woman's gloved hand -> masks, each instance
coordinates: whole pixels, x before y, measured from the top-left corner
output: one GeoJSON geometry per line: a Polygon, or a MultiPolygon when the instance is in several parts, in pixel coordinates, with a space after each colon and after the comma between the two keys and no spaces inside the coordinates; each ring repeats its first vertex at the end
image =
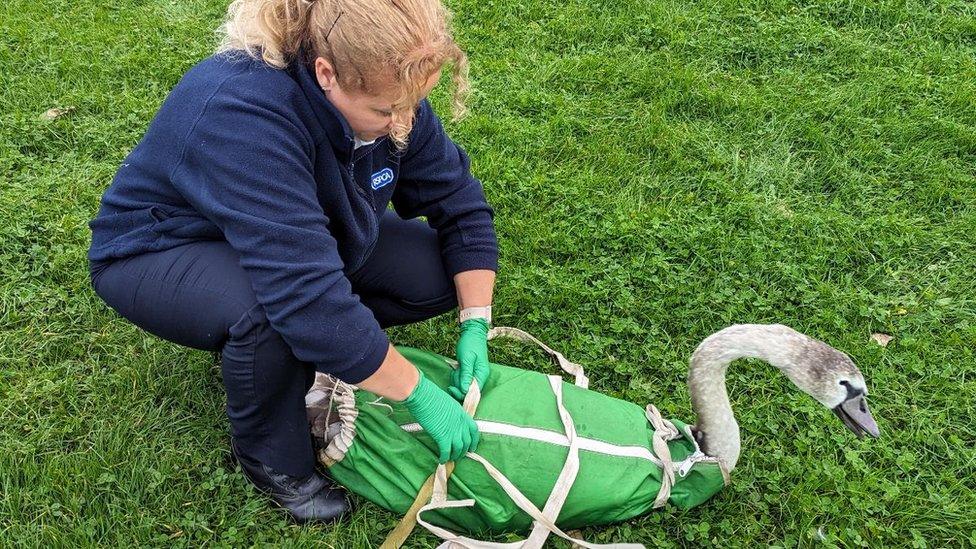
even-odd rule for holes
{"type": "Polygon", "coordinates": [[[423,428],[435,441],[439,450],[439,462],[455,461],[469,451],[476,451],[480,438],[476,423],[463,409],[460,404],[427,378],[418,370],[420,377],[418,384],[404,402],[409,411],[423,428]]]}
{"type": "Polygon", "coordinates": [[[484,388],[490,372],[490,367],[488,359],[487,340],[489,326],[486,320],[479,318],[465,320],[460,326],[461,332],[456,350],[456,357],[459,365],[452,375],[452,386],[447,389],[453,397],[460,401],[464,400],[470,386],[472,379],[476,379],[480,389],[484,388]]]}

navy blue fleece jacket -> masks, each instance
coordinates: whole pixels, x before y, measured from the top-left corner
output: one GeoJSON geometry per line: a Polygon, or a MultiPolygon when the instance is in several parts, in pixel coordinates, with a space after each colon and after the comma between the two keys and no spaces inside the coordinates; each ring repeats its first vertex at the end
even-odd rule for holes
{"type": "Polygon", "coordinates": [[[328,102],[307,65],[297,62],[286,69],[275,69],[243,55],[210,57],[191,69],[171,92],[142,140],[127,157],[103,197],[99,214],[90,224],[93,235],[88,258],[95,264],[204,239],[225,239],[240,255],[242,264],[273,328],[280,333],[298,358],[354,384],[376,371],[387,353],[388,341],[372,314],[354,294],[346,275],[361,266],[377,241],[379,219],[391,201],[401,218],[424,216],[439,235],[442,254],[449,275],[472,269],[497,270],[497,245],[490,210],[479,181],[470,174],[468,156],[449,139],[427,101],[420,105],[406,150],[399,153],[388,138],[354,150],[353,133],[340,113],[328,102]]]}

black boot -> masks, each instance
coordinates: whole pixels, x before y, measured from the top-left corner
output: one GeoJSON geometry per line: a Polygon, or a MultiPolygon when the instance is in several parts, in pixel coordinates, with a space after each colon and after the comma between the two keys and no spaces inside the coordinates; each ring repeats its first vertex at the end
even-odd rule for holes
{"type": "Polygon", "coordinates": [[[306,478],[297,478],[277,472],[265,465],[241,453],[232,439],[231,446],[233,456],[239,463],[246,478],[260,490],[268,493],[277,504],[289,511],[296,522],[303,523],[311,521],[329,523],[336,521],[351,509],[344,490],[317,472],[306,478]]]}

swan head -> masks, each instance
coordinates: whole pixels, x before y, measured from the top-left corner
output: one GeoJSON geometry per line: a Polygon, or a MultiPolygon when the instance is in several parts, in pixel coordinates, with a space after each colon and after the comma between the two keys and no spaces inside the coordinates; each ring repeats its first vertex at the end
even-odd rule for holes
{"type": "Polygon", "coordinates": [[[860,438],[867,434],[876,438],[880,434],[878,426],[868,407],[866,399],[868,392],[864,377],[848,355],[818,340],[808,338],[806,344],[799,346],[791,360],[793,368],[783,368],[788,377],[802,390],[830,409],[841,419],[844,424],[860,438]]]}

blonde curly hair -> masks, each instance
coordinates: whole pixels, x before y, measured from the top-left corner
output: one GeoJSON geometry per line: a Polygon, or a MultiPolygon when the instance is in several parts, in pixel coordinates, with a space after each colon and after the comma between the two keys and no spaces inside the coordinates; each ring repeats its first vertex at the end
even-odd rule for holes
{"type": "Polygon", "coordinates": [[[450,14],[439,0],[234,0],[229,6],[225,22],[219,29],[221,40],[216,52],[242,51],[276,68],[284,68],[294,62],[310,63],[317,57],[328,59],[335,69],[341,86],[368,94],[377,92],[392,77],[399,94],[394,104],[393,127],[390,136],[399,148],[404,149],[413,123],[415,108],[421,99],[424,84],[448,62],[452,65],[453,96],[453,115],[457,120],[466,113],[465,100],[470,90],[467,75],[467,57],[454,41],[449,28],[450,14]],[[310,56],[306,59],[296,59],[303,49],[310,56]]]}

